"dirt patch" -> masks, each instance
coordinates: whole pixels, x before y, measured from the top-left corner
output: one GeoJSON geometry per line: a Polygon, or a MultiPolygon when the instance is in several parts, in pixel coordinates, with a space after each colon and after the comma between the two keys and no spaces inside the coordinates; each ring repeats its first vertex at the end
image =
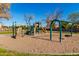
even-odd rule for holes
{"type": "Polygon", "coordinates": [[[61,44],[59,41],[59,34],[57,33],[53,33],[53,38],[51,42],[49,36],[51,35],[48,33],[41,33],[43,34],[39,34],[34,36],[29,36],[27,35],[23,37],[16,36],[18,37],[15,39],[11,38],[11,36],[9,35],[1,35],[0,38],[0,47],[5,48],[9,50],[13,50],[24,53],[79,53],[79,35],[77,34],[73,34],[73,36],[71,37],[65,37],[65,35],[64,37],[65,33],[63,33],[63,38],[61,44]]]}

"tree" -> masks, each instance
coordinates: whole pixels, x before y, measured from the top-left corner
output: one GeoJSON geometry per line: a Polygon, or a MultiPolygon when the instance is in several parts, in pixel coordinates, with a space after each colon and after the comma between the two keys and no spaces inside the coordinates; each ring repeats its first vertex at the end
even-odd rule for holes
{"type": "Polygon", "coordinates": [[[31,25],[30,21],[34,18],[34,15],[26,15],[25,13],[24,18],[25,21],[28,27],[29,26],[31,25]]]}
{"type": "Polygon", "coordinates": [[[52,19],[58,19],[59,20],[61,18],[62,10],[61,11],[58,7],[57,9],[55,9],[54,13],[51,15],[52,19]]]}
{"type": "Polygon", "coordinates": [[[8,3],[0,3],[0,18],[2,18],[9,19],[10,17],[9,11],[10,7],[10,4],[8,3]]]}
{"type": "Polygon", "coordinates": [[[68,18],[72,23],[74,23],[73,29],[75,30],[73,31],[77,31],[78,28],[79,30],[78,26],[79,22],[79,12],[73,12],[75,13],[71,13],[68,18]]]}
{"type": "Polygon", "coordinates": [[[68,18],[71,22],[75,23],[79,23],[79,12],[73,12],[75,13],[71,13],[68,18]]]}
{"type": "MultiPolygon", "coordinates": [[[[60,9],[59,8],[55,9],[54,13],[52,13],[48,15],[47,16],[46,20],[47,26],[45,27],[50,28],[50,24],[52,20],[57,20],[55,19],[59,20],[61,16],[62,12],[63,11],[58,10],[60,9]]],[[[55,28],[55,21],[52,25],[53,28],[55,28]]]]}

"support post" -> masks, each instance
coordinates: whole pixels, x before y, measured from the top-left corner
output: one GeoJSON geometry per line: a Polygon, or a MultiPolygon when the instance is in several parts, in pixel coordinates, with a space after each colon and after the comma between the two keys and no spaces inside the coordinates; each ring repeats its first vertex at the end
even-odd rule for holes
{"type": "Polygon", "coordinates": [[[15,39],[17,34],[16,27],[16,21],[15,23],[15,39]]]}
{"type": "Polygon", "coordinates": [[[50,28],[50,41],[52,41],[52,23],[51,21],[50,28]]]}
{"type": "Polygon", "coordinates": [[[60,33],[60,43],[62,39],[62,25],[61,21],[59,21],[60,33]]]}
{"type": "Polygon", "coordinates": [[[71,35],[72,37],[72,35],[73,23],[72,23],[70,31],[71,35]]]}
{"type": "Polygon", "coordinates": [[[16,40],[16,22],[13,22],[12,28],[13,34],[12,33],[12,38],[15,38],[16,40]]]}
{"type": "Polygon", "coordinates": [[[12,33],[13,31],[12,38],[14,35],[14,21],[12,27],[12,33]]]}
{"type": "Polygon", "coordinates": [[[52,41],[52,25],[54,21],[60,22],[59,23],[59,27],[60,33],[60,37],[59,38],[61,43],[62,37],[62,25],[61,21],[57,20],[53,20],[50,25],[50,41],[52,41]]]}

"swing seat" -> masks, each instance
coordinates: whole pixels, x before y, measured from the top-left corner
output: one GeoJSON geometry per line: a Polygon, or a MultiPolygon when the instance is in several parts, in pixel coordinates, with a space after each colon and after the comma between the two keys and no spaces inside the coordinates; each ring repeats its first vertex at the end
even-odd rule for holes
{"type": "Polygon", "coordinates": [[[71,35],[67,35],[66,33],[65,37],[71,37],[71,35]]]}

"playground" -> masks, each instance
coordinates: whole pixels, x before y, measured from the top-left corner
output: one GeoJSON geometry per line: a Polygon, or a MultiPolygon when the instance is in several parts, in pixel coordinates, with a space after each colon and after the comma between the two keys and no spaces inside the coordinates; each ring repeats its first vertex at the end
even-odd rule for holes
{"type": "MultiPolygon", "coordinates": [[[[22,18],[21,21],[24,21],[23,26],[22,24],[18,25],[19,21],[20,20],[14,20],[9,22],[11,22],[11,26],[10,23],[8,26],[4,26],[2,22],[0,25],[0,48],[4,48],[10,51],[15,51],[20,53],[24,53],[39,54],[60,54],[58,55],[63,54],[69,53],[71,54],[75,53],[79,53],[79,46],[78,48],[79,44],[79,22],[78,20],[79,14],[75,13],[74,14],[72,13],[69,15],[67,16],[71,19],[67,20],[62,20],[61,16],[60,18],[62,12],[58,10],[55,10],[53,14],[52,13],[47,16],[42,20],[40,20],[36,21],[36,18],[34,18],[36,16],[32,15],[26,14],[21,15],[22,18]],[[35,21],[34,23],[33,19],[33,17],[35,21]],[[76,22],[75,20],[76,18],[76,22]],[[43,21],[44,19],[44,23],[43,21]]],[[[7,20],[9,20],[11,17],[12,16],[8,13],[10,8],[10,4],[1,4],[0,7],[1,5],[1,10],[2,10],[1,14],[1,18],[3,18],[7,20]]]]}

